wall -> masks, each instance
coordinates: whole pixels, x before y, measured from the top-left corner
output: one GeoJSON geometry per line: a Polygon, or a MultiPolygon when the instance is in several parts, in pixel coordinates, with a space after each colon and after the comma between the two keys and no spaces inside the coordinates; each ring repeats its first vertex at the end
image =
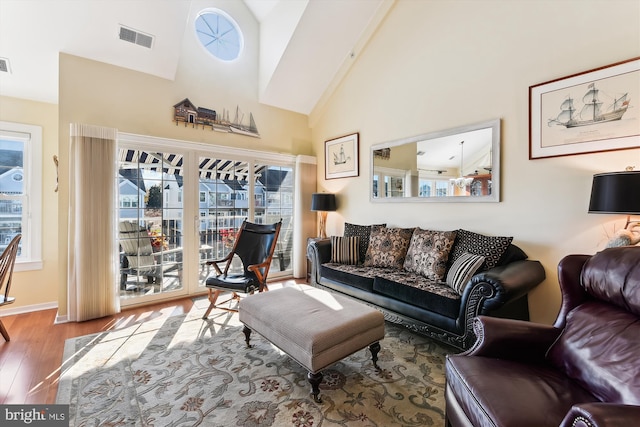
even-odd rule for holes
{"type": "Polygon", "coordinates": [[[42,127],[42,159],[43,163],[42,180],[42,205],[43,209],[42,222],[42,252],[43,266],[42,270],[24,271],[14,271],[11,294],[17,301],[10,306],[3,308],[3,314],[17,310],[23,306],[31,306],[41,308],[48,308],[55,307],[57,300],[58,257],[57,252],[58,230],[58,194],[54,191],[56,184],[56,170],[53,161],[53,155],[58,153],[58,120],[57,105],[15,98],[0,96],[0,120],[4,121],[35,125],[42,127]]]}
{"type": "MultiPolygon", "coordinates": [[[[548,324],[555,319],[560,301],[556,270],[558,262],[563,256],[573,253],[593,253],[603,248],[609,232],[624,225],[624,217],[587,214],[592,175],[599,172],[622,170],[630,164],[640,169],[640,149],[533,160],[528,159],[528,86],[640,56],[640,1],[574,1],[420,1],[398,0],[363,51],[356,53],[357,59],[349,73],[329,99],[313,128],[313,146],[320,166],[323,162],[323,141],[353,132],[360,132],[360,177],[325,181],[323,167],[318,169],[319,190],[338,193],[339,211],[328,216],[328,234],[342,234],[344,220],[361,224],[385,222],[393,226],[416,226],[444,230],[461,228],[492,235],[508,235],[534,259],[541,260],[547,272],[547,280],[532,292],[530,299],[531,319],[548,324]],[[428,132],[480,122],[495,118],[502,118],[502,202],[481,204],[433,203],[373,204],[369,199],[369,154],[371,145],[428,132]]],[[[639,109],[640,99],[630,101],[639,109]]]]}

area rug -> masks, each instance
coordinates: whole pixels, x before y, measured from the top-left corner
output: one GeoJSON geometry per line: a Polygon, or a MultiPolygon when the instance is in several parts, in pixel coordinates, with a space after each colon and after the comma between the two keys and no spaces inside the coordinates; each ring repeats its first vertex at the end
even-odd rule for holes
{"type": "Polygon", "coordinates": [[[205,306],[187,314],[151,319],[127,328],[70,339],[66,341],[56,404],[70,404],[70,426],[297,426],[444,426],[444,360],[451,349],[388,322],[378,361],[381,371],[374,368],[369,350],[362,350],[325,370],[320,395],[323,403],[316,403],[312,398],[306,370],[258,335],[252,336],[252,348],[247,348],[237,315],[214,313],[207,321],[200,319],[205,306]]]}

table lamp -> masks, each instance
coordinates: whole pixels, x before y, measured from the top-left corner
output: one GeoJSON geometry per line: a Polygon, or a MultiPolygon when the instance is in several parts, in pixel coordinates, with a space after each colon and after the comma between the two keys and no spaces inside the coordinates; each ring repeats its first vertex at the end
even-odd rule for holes
{"type": "Polygon", "coordinates": [[[334,194],[326,193],[313,193],[312,196],[311,211],[315,211],[320,212],[320,235],[319,237],[323,239],[327,237],[326,232],[326,221],[327,213],[331,211],[336,211],[336,199],[334,194]]]}
{"type": "MultiPolygon", "coordinates": [[[[630,219],[630,215],[640,215],[640,171],[627,170],[627,171],[596,174],[593,177],[593,181],[588,213],[617,214],[627,214],[627,219],[624,230],[621,230],[622,244],[633,244],[637,243],[636,239],[640,239],[640,232],[633,232],[631,229],[637,226],[638,222],[632,223],[630,219]]],[[[614,238],[608,245],[616,245],[611,243],[618,239],[614,238]]]]}

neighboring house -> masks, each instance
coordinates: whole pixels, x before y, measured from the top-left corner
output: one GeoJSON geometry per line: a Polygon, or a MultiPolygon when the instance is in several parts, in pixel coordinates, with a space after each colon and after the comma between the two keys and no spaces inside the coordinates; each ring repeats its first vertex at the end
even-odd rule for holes
{"type": "MultiPolygon", "coordinates": [[[[22,203],[17,200],[0,200],[0,253],[16,235],[20,233],[22,218],[22,203]]],[[[6,171],[0,175],[0,186],[3,195],[20,195],[23,191],[23,169],[19,166],[6,171]]]]}

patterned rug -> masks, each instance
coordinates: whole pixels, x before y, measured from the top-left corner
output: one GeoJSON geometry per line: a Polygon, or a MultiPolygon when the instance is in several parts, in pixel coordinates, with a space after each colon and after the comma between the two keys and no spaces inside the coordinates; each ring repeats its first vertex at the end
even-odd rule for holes
{"type": "Polygon", "coordinates": [[[176,316],[159,316],[126,328],[69,339],[66,343],[56,404],[70,404],[70,426],[281,426],[441,426],[444,422],[444,360],[451,349],[388,322],[378,361],[380,372],[373,367],[369,350],[362,350],[323,371],[324,377],[320,387],[321,405],[313,401],[305,370],[258,335],[252,336],[252,349],[247,349],[237,314],[214,312],[206,322],[200,318],[207,306],[199,300],[190,313],[176,316]]]}

